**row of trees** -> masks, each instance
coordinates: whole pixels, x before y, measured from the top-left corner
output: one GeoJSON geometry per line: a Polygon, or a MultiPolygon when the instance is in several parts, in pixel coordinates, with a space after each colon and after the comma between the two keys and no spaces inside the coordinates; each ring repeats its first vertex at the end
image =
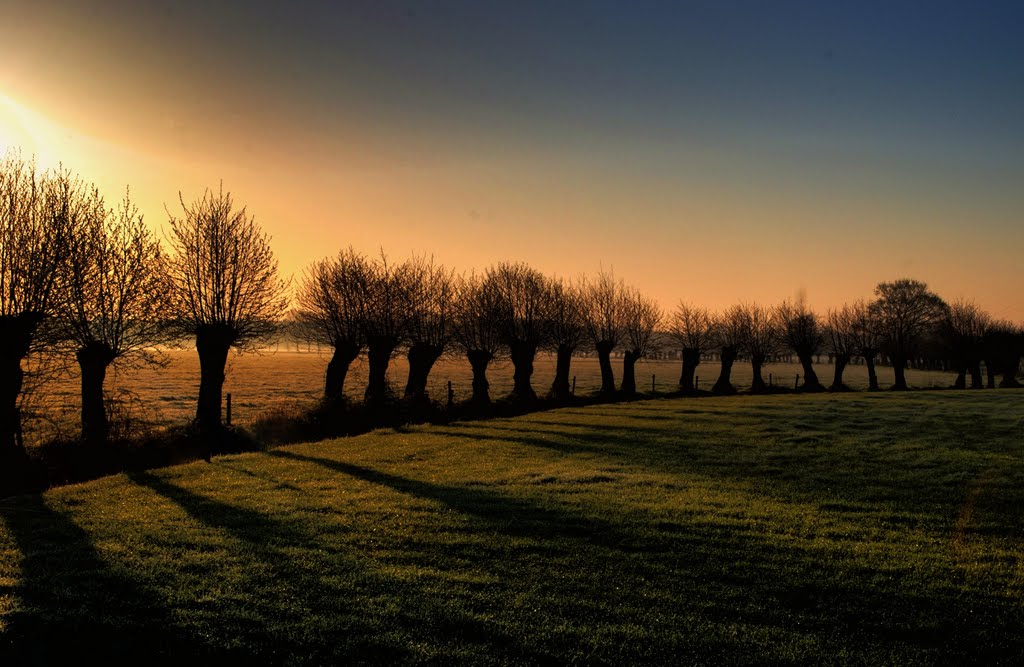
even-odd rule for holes
{"type": "Polygon", "coordinates": [[[82,182],[64,168],[39,173],[33,163],[9,152],[0,163],[0,367],[0,459],[17,462],[22,445],[19,402],[25,377],[22,364],[29,355],[75,359],[80,370],[82,438],[89,443],[105,442],[109,432],[103,385],[110,364],[162,364],[159,346],[193,339],[200,357],[201,377],[196,423],[203,431],[219,426],[224,368],[229,348],[256,344],[274,333],[287,308],[286,283],[279,278],[268,240],[244,209],[236,210],[229,193],[208,191],[191,205],[182,201],[182,216],[169,219],[168,254],[127,195],[118,206],[109,207],[95,187],[82,182]]]}
{"type": "Polygon", "coordinates": [[[405,350],[410,369],[403,396],[414,401],[429,401],[426,389],[430,371],[442,354],[464,353],[473,371],[473,404],[490,404],[487,368],[496,357],[508,357],[514,368],[512,400],[531,401],[537,397],[531,382],[537,352],[550,351],[556,355],[556,376],[549,393],[558,398],[569,396],[571,357],[585,350],[596,351],[600,360],[603,392],[616,392],[611,362],[611,351],[625,344],[622,392],[635,393],[634,364],[650,350],[663,319],[659,305],[605,271],[593,279],[568,280],[548,277],[524,263],[500,263],[479,274],[460,275],[422,256],[394,265],[385,257],[369,258],[349,248],[335,257],[318,261],[308,268],[298,290],[296,318],[301,336],[333,349],[327,372],[324,395],[330,401],[344,396],[344,384],[350,364],[365,350],[370,370],[364,399],[372,405],[388,399],[387,368],[396,350],[405,350]]]}
{"type": "MultiPolygon", "coordinates": [[[[426,402],[429,372],[442,354],[464,355],[473,370],[473,405],[490,403],[487,368],[495,358],[508,357],[514,368],[513,401],[529,402],[537,398],[531,383],[535,355],[545,350],[556,356],[556,376],[548,393],[556,399],[569,396],[572,357],[591,352],[599,358],[602,393],[636,393],[635,362],[667,344],[682,350],[681,390],[694,391],[695,370],[703,358],[717,353],[722,368],[712,391],[732,394],[731,369],[737,358],[749,359],[754,372],[753,392],[767,389],[760,369],[782,354],[795,354],[803,368],[805,390],[824,390],[811,361],[824,351],[836,360],[831,389],[841,389],[844,369],[855,356],[864,357],[873,390],[879,387],[873,363],[883,353],[893,363],[897,389],[906,389],[905,368],[924,348],[953,362],[959,373],[956,386],[982,386],[981,363],[989,369],[989,385],[1000,372],[1003,385],[1014,385],[1022,348],[1020,329],[991,319],[970,302],[946,303],[919,281],[903,280],[877,285],[874,298],[817,315],[797,300],[772,307],[742,303],[717,314],[683,302],[669,317],[650,299],[608,271],[577,279],[552,278],[523,263],[500,263],[479,273],[459,274],[423,256],[395,264],[382,255],[372,259],[350,248],[309,266],[298,286],[292,316],[302,336],[332,348],[323,391],[328,406],[341,402],[349,366],[364,353],[370,365],[365,401],[376,406],[389,400],[387,368],[395,353],[403,352],[410,362],[404,397],[413,402],[426,402]],[[616,388],[611,358],[617,350],[623,359],[621,384],[616,388]]],[[[162,364],[159,346],[194,341],[200,360],[200,389],[195,422],[201,433],[219,428],[225,364],[230,348],[254,348],[269,342],[288,312],[288,285],[279,275],[268,237],[222,188],[188,204],[181,198],[182,214],[170,217],[166,251],[128,198],[110,208],[98,192],[62,169],[39,174],[31,163],[9,154],[0,164],[0,424],[0,448],[18,449],[24,359],[35,352],[76,359],[81,375],[83,441],[103,442],[109,434],[102,384],[110,364],[162,364]]]]}

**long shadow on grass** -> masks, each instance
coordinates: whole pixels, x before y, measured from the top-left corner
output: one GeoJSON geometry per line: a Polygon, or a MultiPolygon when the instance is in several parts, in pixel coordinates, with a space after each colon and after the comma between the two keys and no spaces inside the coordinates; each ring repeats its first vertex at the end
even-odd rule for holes
{"type": "MultiPolygon", "coordinates": [[[[296,561],[295,550],[318,543],[320,536],[300,526],[275,519],[265,513],[229,504],[194,493],[157,475],[143,472],[130,474],[132,480],[164,497],[207,526],[226,531],[245,544],[247,554],[270,568],[274,595],[283,595],[300,603],[289,611],[294,617],[270,619],[279,627],[248,638],[250,643],[263,644],[260,652],[270,655],[287,655],[297,662],[335,660],[341,658],[393,663],[415,659],[407,644],[393,634],[396,628],[383,625],[364,609],[354,607],[346,602],[366,593],[401,590],[405,584],[369,571],[355,554],[319,551],[311,561],[296,561]]],[[[488,641],[490,646],[518,654],[515,642],[492,627],[455,609],[445,609],[434,604],[428,594],[410,586],[407,597],[398,596],[406,606],[423,612],[424,617],[410,619],[406,610],[402,610],[403,631],[413,635],[420,644],[435,634],[465,641],[488,641]]],[[[295,487],[278,485],[278,490],[296,491],[295,487]]]]}
{"type": "MultiPolygon", "coordinates": [[[[483,522],[484,529],[545,540],[555,552],[555,543],[568,536],[576,540],[574,568],[587,568],[599,563],[617,575],[602,584],[601,591],[575,591],[566,595],[605,595],[604,585],[613,585],[639,595],[650,584],[678,588],[679,598],[668,603],[644,597],[649,609],[661,605],[657,618],[674,620],[676,637],[687,631],[678,620],[696,612],[719,623],[782,628],[787,631],[812,632],[834,644],[848,643],[847,650],[869,649],[885,653],[891,646],[898,654],[913,645],[910,656],[943,655],[969,661],[1000,659],[1024,649],[1024,639],[1016,625],[1022,614],[1000,598],[958,599],[956,591],[935,590],[926,598],[917,593],[904,595],[897,582],[874,579],[860,570],[855,560],[817,561],[813,550],[803,551],[774,543],[756,532],[725,525],[678,523],[611,522],[584,516],[571,511],[476,488],[443,485],[404,477],[342,461],[275,449],[268,455],[312,464],[418,497],[430,499],[483,522]],[[743,604],[723,603],[702,587],[709,585],[715,590],[739,590],[743,604]],[[692,600],[704,601],[699,612],[689,606],[692,600]],[[969,606],[988,603],[992,606],[979,610],[969,606]]],[[[738,643],[725,651],[735,658],[748,648],[738,643]]],[[[516,576],[514,569],[504,576],[516,576]]]]}
{"type": "Polygon", "coordinates": [[[91,537],[68,516],[49,507],[39,495],[30,495],[5,500],[0,506],[0,517],[23,555],[20,580],[11,592],[20,600],[17,610],[4,619],[9,627],[0,636],[0,665],[80,663],[85,655],[100,664],[179,664],[183,655],[219,661],[231,661],[230,653],[212,647],[176,628],[166,612],[166,602],[142,585],[105,562],[94,546],[91,537]]]}

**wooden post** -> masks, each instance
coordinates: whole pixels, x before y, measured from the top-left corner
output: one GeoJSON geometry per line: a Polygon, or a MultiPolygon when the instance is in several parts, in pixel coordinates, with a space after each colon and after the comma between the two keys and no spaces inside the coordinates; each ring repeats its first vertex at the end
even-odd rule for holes
{"type": "Polygon", "coordinates": [[[773,386],[773,374],[771,373],[769,373],[769,385],[770,387],[773,386]]]}
{"type": "Polygon", "coordinates": [[[799,387],[799,383],[800,375],[798,374],[796,374],[795,379],[795,383],[794,388],[798,388],[799,387]]]}
{"type": "Polygon", "coordinates": [[[698,391],[699,389],[699,383],[700,379],[699,376],[695,376],[695,386],[694,384],[695,391],[698,391]]]}
{"type": "Polygon", "coordinates": [[[652,374],[651,378],[651,392],[654,393],[655,391],[655,374],[652,374]]]}
{"type": "Polygon", "coordinates": [[[231,393],[226,393],[226,425],[231,427],[232,419],[232,397],[231,393]]]}
{"type": "Polygon", "coordinates": [[[447,405],[449,409],[453,407],[454,401],[454,394],[452,382],[451,380],[448,380],[447,385],[447,405]]]}
{"type": "Polygon", "coordinates": [[[572,389],[571,393],[574,395],[575,394],[576,384],[576,376],[573,376],[572,389]]]}

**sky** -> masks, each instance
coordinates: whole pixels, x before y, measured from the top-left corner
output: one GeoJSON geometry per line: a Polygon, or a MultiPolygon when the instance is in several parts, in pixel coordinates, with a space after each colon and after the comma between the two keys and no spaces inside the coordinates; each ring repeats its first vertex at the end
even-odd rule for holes
{"type": "Polygon", "coordinates": [[[680,299],[717,310],[743,300],[769,304],[803,295],[819,311],[870,296],[876,283],[909,276],[926,282],[945,299],[971,298],[995,316],[1024,321],[1024,3],[1018,2],[534,2],[272,2],[81,0],[0,0],[0,142],[36,156],[42,166],[63,163],[117,202],[127,188],[156,231],[206,187],[230,190],[270,235],[282,272],[298,280],[308,263],[348,247],[397,259],[423,253],[460,270],[481,269],[500,261],[525,261],[549,275],[574,276],[608,269],[671,309],[680,299]]]}

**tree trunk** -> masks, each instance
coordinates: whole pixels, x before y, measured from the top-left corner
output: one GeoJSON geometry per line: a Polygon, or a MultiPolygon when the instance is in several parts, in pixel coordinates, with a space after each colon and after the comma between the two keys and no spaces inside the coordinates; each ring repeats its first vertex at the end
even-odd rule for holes
{"type": "Polygon", "coordinates": [[[32,340],[41,317],[31,314],[0,316],[0,452],[22,450],[20,413],[18,403],[23,384],[24,374],[20,363],[28,354],[32,340]]]}
{"type": "Polygon", "coordinates": [[[712,389],[715,394],[732,394],[736,391],[731,382],[731,370],[736,357],[737,351],[735,347],[730,346],[721,348],[720,358],[721,368],[719,377],[712,389]]]}
{"type": "Polygon", "coordinates": [[[862,350],[862,357],[864,358],[868,373],[870,391],[879,391],[879,386],[875,363],[876,351],[869,348],[862,350]]]}
{"type": "Polygon", "coordinates": [[[1015,378],[1019,370],[1020,355],[1013,354],[1011,359],[1009,355],[1000,369],[1002,378],[998,386],[1001,388],[1019,388],[1023,385],[1015,378]]]}
{"type": "Polygon", "coordinates": [[[427,392],[427,383],[431,369],[443,351],[442,347],[426,343],[418,343],[411,346],[408,351],[409,373],[404,396],[415,401],[425,402],[429,400],[427,392]]]}
{"type": "MultiPolygon", "coordinates": [[[[200,363],[200,382],[196,421],[201,434],[208,434],[221,428],[222,396],[226,362],[230,347],[236,340],[235,330],[227,327],[210,325],[197,330],[196,345],[200,363]]],[[[208,438],[202,438],[204,445],[203,456],[208,461],[211,453],[208,438]]]]}
{"type": "Polygon", "coordinates": [[[510,399],[516,402],[532,402],[536,400],[536,395],[531,385],[531,379],[534,368],[533,364],[536,352],[536,344],[518,339],[510,344],[510,354],[514,369],[514,384],[510,399]]]}
{"type": "Polygon", "coordinates": [[[100,342],[94,342],[79,349],[76,354],[81,376],[81,440],[89,444],[104,444],[109,436],[110,429],[104,401],[103,389],[106,371],[116,357],[108,344],[100,342]]]}
{"type": "Polygon", "coordinates": [[[638,351],[628,350],[624,352],[623,361],[623,376],[620,390],[623,395],[631,396],[636,394],[635,365],[641,356],[638,351]]]}
{"type": "Polygon", "coordinates": [[[325,377],[324,397],[327,402],[335,402],[344,399],[344,386],[348,371],[353,361],[357,358],[360,351],[360,346],[354,343],[343,341],[337,341],[334,346],[332,356],[327,366],[325,377]]]}
{"type": "Polygon", "coordinates": [[[892,389],[899,391],[904,391],[908,389],[905,374],[907,361],[905,357],[901,355],[894,354],[892,360],[892,366],[894,371],[895,379],[892,389]]]}
{"type": "Polygon", "coordinates": [[[694,380],[696,370],[700,362],[701,353],[700,349],[694,348],[684,348],[682,354],[683,364],[679,383],[682,390],[686,392],[691,392],[695,391],[694,380]]]}
{"type": "Polygon", "coordinates": [[[556,353],[556,371],[550,394],[552,398],[559,399],[565,399],[571,397],[570,372],[570,368],[573,348],[564,344],[558,346],[556,353]]]}
{"type": "Polygon", "coordinates": [[[813,358],[811,354],[798,354],[798,358],[804,374],[804,382],[800,389],[806,392],[817,392],[824,391],[824,387],[821,383],[813,367],[813,358]]]}
{"type": "Polygon", "coordinates": [[[30,314],[25,315],[0,317],[0,496],[26,491],[32,489],[32,481],[29,477],[29,463],[22,441],[20,412],[18,402],[23,384],[24,373],[20,363],[28,354],[32,339],[41,317],[30,314]]]}
{"type": "Polygon", "coordinates": [[[614,347],[614,343],[610,341],[598,341],[595,346],[598,356],[601,375],[601,386],[600,393],[608,395],[615,393],[614,375],[610,360],[610,355],[614,347]]]}
{"type": "Polygon", "coordinates": [[[387,370],[390,360],[398,341],[393,336],[375,336],[368,339],[368,382],[364,397],[365,403],[377,405],[384,403],[389,395],[387,380],[387,370]]]}
{"type": "Polygon", "coordinates": [[[849,363],[852,355],[848,352],[834,355],[834,377],[831,385],[830,390],[835,391],[841,391],[845,389],[843,382],[843,376],[845,369],[849,363]]]}
{"type": "Polygon", "coordinates": [[[489,387],[489,383],[486,377],[487,368],[493,357],[492,353],[482,350],[468,350],[467,356],[471,366],[473,375],[472,388],[472,396],[471,401],[474,405],[481,406],[486,406],[490,404],[489,387]]]}
{"type": "Polygon", "coordinates": [[[970,363],[969,367],[971,378],[971,389],[981,389],[984,385],[982,374],[979,361],[975,360],[970,363]]]}
{"type": "Polygon", "coordinates": [[[759,355],[752,355],[751,358],[752,371],[753,375],[751,390],[752,393],[764,393],[768,388],[762,377],[762,369],[765,359],[759,355]]]}
{"type": "Polygon", "coordinates": [[[953,388],[956,389],[966,389],[966,381],[967,369],[966,364],[957,361],[956,365],[957,371],[957,375],[954,381],[953,388]]]}

